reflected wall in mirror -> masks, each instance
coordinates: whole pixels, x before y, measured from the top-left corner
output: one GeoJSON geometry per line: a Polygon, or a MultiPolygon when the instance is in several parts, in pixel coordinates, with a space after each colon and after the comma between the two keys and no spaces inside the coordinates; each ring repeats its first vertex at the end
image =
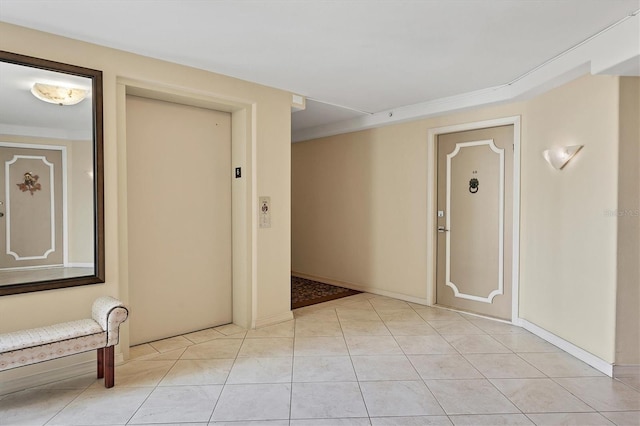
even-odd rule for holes
{"type": "Polygon", "coordinates": [[[96,70],[0,51],[0,295],[6,295],[100,283],[105,280],[103,200],[102,73],[96,70]]]}

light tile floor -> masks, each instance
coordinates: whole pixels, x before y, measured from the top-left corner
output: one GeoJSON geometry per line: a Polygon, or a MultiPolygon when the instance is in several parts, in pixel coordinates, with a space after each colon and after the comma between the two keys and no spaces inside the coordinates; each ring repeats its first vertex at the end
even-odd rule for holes
{"type": "Polygon", "coordinates": [[[375,425],[640,425],[640,394],[637,380],[621,381],[611,379],[523,329],[498,322],[368,294],[362,294],[297,310],[293,321],[248,331],[232,324],[133,347],[130,361],[116,367],[116,387],[107,389],[91,375],[0,396],[0,425],[142,425],[149,424],[306,426],[375,425]]]}

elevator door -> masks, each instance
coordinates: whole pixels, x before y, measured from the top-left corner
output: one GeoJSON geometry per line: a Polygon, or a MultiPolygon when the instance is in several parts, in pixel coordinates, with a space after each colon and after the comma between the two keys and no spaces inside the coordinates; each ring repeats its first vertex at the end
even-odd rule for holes
{"type": "Polygon", "coordinates": [[[126,104],[127,136],[126,151],[127,167],[128,263],[131,313],[130,324],[130,343],[134,345],[232,322],[231,241],[231,120],[228,113],[128,95],[126,104]]]}

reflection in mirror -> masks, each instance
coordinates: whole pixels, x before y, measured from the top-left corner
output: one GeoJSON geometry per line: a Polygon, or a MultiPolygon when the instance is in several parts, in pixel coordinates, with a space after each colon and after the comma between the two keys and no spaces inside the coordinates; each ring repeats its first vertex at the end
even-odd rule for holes
{"type": "Polygon", "coordinates": [[[102,155],[102,72],[0,51],[0,295],[13,294],[104,282],[104,257],[102,155]]]}

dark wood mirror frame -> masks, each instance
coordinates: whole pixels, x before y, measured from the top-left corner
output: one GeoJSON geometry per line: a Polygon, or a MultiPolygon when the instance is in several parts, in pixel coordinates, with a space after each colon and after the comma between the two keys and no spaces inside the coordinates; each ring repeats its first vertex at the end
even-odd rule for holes
{"type": "Polygon", "coordinates": [[[102,75],[101,71],[22,55],[4,51],[0,51],[0,61],[72,75],[89,78],[92,82],[93,124],[93,170],[94,174],[93,185],[94,251],[94,274],[70,278],[10,284],[0,286],[0,296],[64,288],[101,283],[105,283],[104,222],[104,178],[103,155],[103,108],[102,75]]]}

